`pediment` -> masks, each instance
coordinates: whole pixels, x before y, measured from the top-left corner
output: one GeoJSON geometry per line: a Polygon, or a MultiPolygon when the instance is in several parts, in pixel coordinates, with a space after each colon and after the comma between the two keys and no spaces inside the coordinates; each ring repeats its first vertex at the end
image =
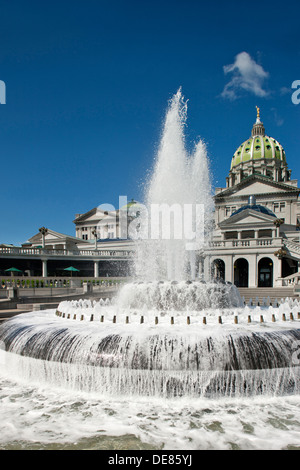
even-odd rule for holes
{"type": "Polygon", "coordinates": [[[249,196],[249,194],[253,195],[272,194],[278,194],[278,192],[282,192],[282,189],[278,188],[278,186],[276,186],[262,182],[258,181],[256,181],[250,185],[245,185],[247,186],[242,187],[233,194],[236,196],[249,196]]]}
{"type": "MultiPolygon", "coordinates": [[[[66,236],[57,232],[54,232],[50,230],[48,230],[47,234],[45,236],[45,240],[61,240],[66,238],[66,236]]],[[[42,236],[40,233],[40,237],[42,240],[42,236]]]]}
{"type": "Polygon", "coordinates": [[[216,195],[214,199],[221,199],[219,198],[234,196],[234,197],[254,195],[274,194],[283,193],[294,193],[299,194],[300,190],[296,187],[288,184],[273,181],[265,177],[260,176],[256,175],[252,175],[233,187],[224,189],[224,190],[216,195]]]}
{"type": "MultiPolygon", "coordinates": [[[[57,232],[54,231],[50,229],[48,229],[48,231],[46,235],[45,236],[45,242],[50,241],[53,243],[56,241],[65,241],[68,239],[79,240],[75,237],[74,237],[57,232]]],[[[33,243],[38,243],[42,244],[42,235],[39,231],[37,234],[30,238],[29,238],[28,242],[33,243]]]]}
{"type": "Polygon", "coordinates": [[[92,223],[96,225],[100,220],[107,219],[116,218],[117,215],[115,211],[109,212],[95,208],[88,212],[77,217],[73,222],[76,224],[81,223],[79,224],[86,223],[92,223]]]}
{"type": "Polygon", "coordinates": [[[266,214],[250,209],[247,209],[243,211],[226,219],[219,224],[220,228],[225,228],[229,226],[238,225],[249,225],[254,226],[262,224],[274,225],[275,218],[273,216],[266,214]]]}

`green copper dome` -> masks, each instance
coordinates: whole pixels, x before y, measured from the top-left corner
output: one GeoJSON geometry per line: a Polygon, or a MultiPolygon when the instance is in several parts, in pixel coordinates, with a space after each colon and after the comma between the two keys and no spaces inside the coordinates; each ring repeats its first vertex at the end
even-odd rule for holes
{"type": "Polygon", "coordinates": [[[231,169],[242,163],[252,160],[273,159],[279,160],[286,163],[286,158],[284,150],[281,144],[275,139],[266,135],[264,127],[260,120],[259,113],[259,109],[258,111],[257,119],[252,130],[252,136],[240,145],[234,154],[231,164],[231,169]]]}
{"type": "Polygon", "coordinates": [[[279,142],[273,138],[268,136],[254,136],[256,137],[251,137],[246,141],[240,145],[240,146],[236,151],[233,157],[231,164],[231,168],[236,166],[243,162],[246,162],[250,160],[267,159],[275,159],[280,160],[286,162],[286,158],[285,153],[283,148],[279,142]]]}

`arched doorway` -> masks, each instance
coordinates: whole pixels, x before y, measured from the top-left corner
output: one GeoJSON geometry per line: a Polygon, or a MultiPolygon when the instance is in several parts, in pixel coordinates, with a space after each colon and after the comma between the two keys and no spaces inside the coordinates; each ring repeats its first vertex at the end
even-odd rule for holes
{"type": "Polygon", "coordinates": [[[273,287],[273,261],[269,258],[263,258],[259,261],[258,266],[258,287],[273,287]]]}
{"type": "Polygon", "coordinates": [[[248,287],[249,269],[249,264],[247,260],[243,258],[240,258],[234,262],[234,284],[238,287],[248,287]]]}
{"type": "Polygon", "coordinates": [[[225,280],[225,262],[221,259],[217,259],[213,261],[212,266],[212,277],[216,279],[220,279],[225,280]]]}

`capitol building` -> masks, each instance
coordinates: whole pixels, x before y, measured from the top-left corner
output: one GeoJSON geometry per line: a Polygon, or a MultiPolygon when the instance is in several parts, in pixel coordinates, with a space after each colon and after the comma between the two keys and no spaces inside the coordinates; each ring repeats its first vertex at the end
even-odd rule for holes
{"type": "Polygon", "coordinates": [[[283,285],[283,278],[289,277],[298,272],[298,260],[300,260],[299,235],[300,210],[298,181],[292,179],[285,152],[281,144],[274,138],[267,135],[258,110],[256,122],[253,126],[250,137],[241,143],[233,155],[225,188],[217,188],[215,195],[215,228],[210,250],[206,253],[206,257],[215,275],[233,283],[239,287],[278,287],[283,285]]]}
{"type": "MultiPolygon", "coordinates": [[[[288,166],[286,154],[281,144],[274,138],[267,135],[258,108],[257,117],[248,138],[236,149],[229,165],[229,172],[226,178],[226,187],[216,188],[214,197],[215,207],[215,217],[214,230],[208,247],[204,253],[199,254],[199,269],[197,273],[199,277],[207,275],[233,283],[240,288],[277,288],[298,283],[298,262],[300,258],[299,230],[300,218],[300,210],[298,181],[292,178],[292,173],[288,166]]],[[[137,202],[133,200],[120,210],[107,210],[95,208],[83,214],[76,214],[74,221],[75,229],[74,235],[61,234],[50,228],[42,228],[22,246],[0,245],[0,275],[5,275],[6,271],[12,264],[27,276],[40,276],[45,277],[63,275],[65,268],[71,264],[80,270],[81,276],[93,277],[130,275],[131,256],[134,249],[133,241],[120,236],[120,217],[122,209],[127,210],[137,202]]]]}

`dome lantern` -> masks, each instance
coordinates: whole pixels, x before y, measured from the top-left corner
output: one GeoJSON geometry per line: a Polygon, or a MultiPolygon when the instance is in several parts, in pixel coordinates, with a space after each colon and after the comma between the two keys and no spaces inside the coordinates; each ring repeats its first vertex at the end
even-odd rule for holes
{"type": "Polygon", "coordinates": [[[257,117],[256,122],[253,126],[252,131],[252,137],[259,136],[265,136],[265,129],[263,124],[260,120],[260,108],[256,107],[257,111],[257,117]]]}

